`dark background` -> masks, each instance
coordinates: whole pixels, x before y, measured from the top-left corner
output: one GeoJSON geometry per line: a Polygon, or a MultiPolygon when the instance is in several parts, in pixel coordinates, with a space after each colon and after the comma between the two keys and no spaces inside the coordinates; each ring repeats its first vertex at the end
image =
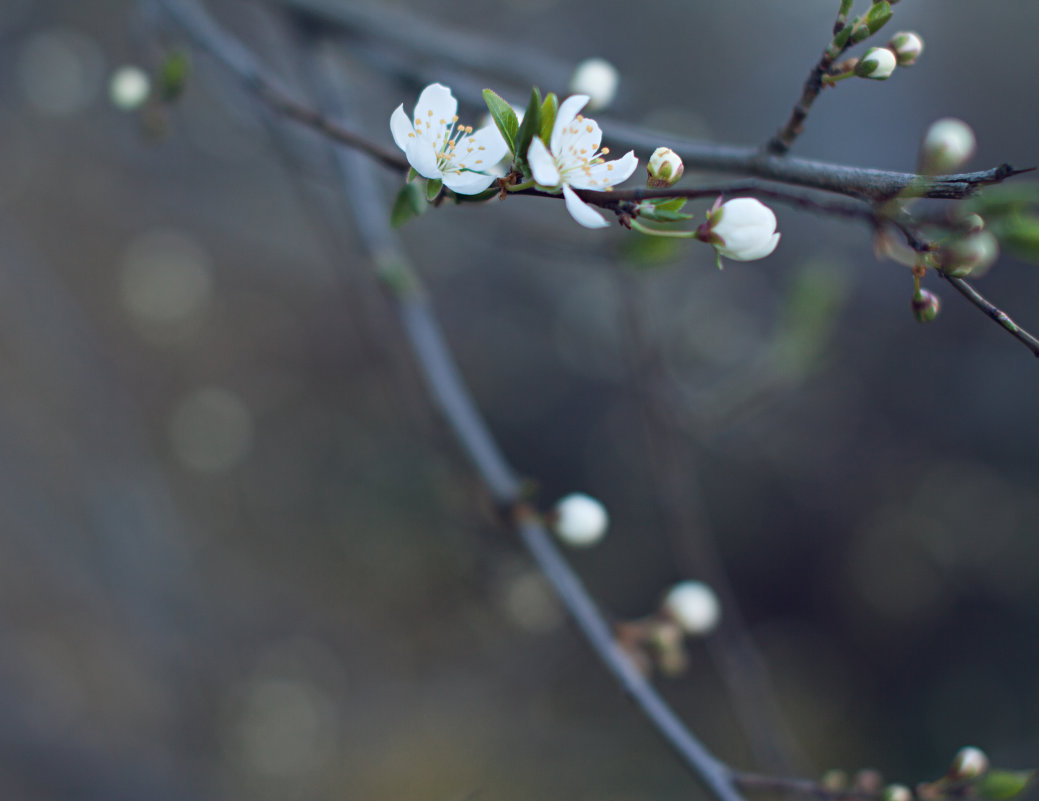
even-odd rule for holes
{"type": "MultiPolygon", "coordinates": [[[[152,64],[158,53],[148,20],[130,2],[4,0],[0,6],[0,795],[10,799],[381,799],[683,799],[699,791],[616,688],[547,594],[431,406],[313,137],[294,138],[286,148],[228,74],[200,55],[183,99],[148,128],[106,101],[107,75],[122,63],[152,64]]],[[[867,229],[777,206],[783,241],[773,258],[714,270],[709,249],[692,242],[668,252],[658,269],[632,269],[651,257],[630,234],[581,230],[556,203],[514,197],[502,204],[437,209],[402,230],[466,377],[509,457],[545,506],[572,490],[603,498],[614,520],[606,542],[572,560],[606,610],[623,618],[649,613],[669,583],[700,571],[675,559],[675,543],[716,543],[799,750],[790,772],[873,766],[906,783],[940,775],[959,746],[978,745],[1006,767],[1034,766],[1039,748],[1039,599],[1037,365],[1027,351],[936,279],[927,282],[945,301],[939,321],[925,328],[911,319],[909,272],[873,257],[867,229]],[[662,430],[646,398],[665,398],[672,412],[662,430]],[[692,532],[670,525],[676,510],[699,521],[692,532]]],[[[444,2],[394,4],[437,23],[538,49],[570,65],[592,54],[610,57],[624,76],[611,117],[742,145],[763,141],[784,119],[831,28],[836,2],[643,3],[514,0],[497,5],[444,2]]],[[[940,115],[967,119],[980,139],[974,166],[1037,164],[1035,4],[926,0],[898,4],[891,30],[918,29],[927,43],[921,63],[884,83],[849,81],[820,98],[795,153],[844,163],[911,171],[922,130],[940,115]]],[[[693,642],[688,675],[661,684],[678,711],[718,754],[742,768],[755,765],[707,647],[693,642]]],[[[280,18],[262,4],[222,0],[211,8],[292,84],[297,66],[280,18]]],[[[362,131],[389,146],[388,115],[419,89],[349,58],[362,131]]],[[[1028,328],[1039,329],[1039,276],[1008,256],[977,286],[1028,328]]],[[[400,176],[380,172],[390,193],[400,176]]]]}

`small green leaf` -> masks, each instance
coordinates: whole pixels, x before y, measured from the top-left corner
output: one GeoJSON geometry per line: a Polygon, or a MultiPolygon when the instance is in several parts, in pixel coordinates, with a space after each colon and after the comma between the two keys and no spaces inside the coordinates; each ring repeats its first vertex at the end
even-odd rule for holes
{"type": "Polygon", "coordinates": [[[526,166],[526,153],[533,138],[540,130],[541,126],[540,122],[541,96],[538,88],[534,86],[521,124],[517,133],[515,154],[517,163],[526,166]]]}
{"type": "Polygon", "coordinates": [[[409,183],[413,181],[419,177],[419,173],[412,167],[410,167],[406,177],[406,182],[409,183]]]}
{"type": "Polygon", "coordinates": [[[1035,263],[1039,263],[1039,217],[1032,215],[1014,215],[991,222],[989,229],[997,238],[1001,244],[1015,255],[1024,260],[1035,263]]]}
{"type": "Polygon", "coordinates": [[[993,801],[1006,801],[1020,795],[1031,784],[1037,772],[1033,770],[1023,771],[1012,771],[991,769],[973,785],[979,797],[993,801]]]}
{"type": "Polygon", "coordinates": [[[157,76],[160,97],[166,102],[172,102],[179,98],[185,89],[191,73],[191,64],[189,52],[185,50],[174,50],[168,53],[158,69],[157,76]]]}
{"type": "Polygon", "coordinates": [[[443,183],[441,179],[428,179],[426,186],[426,198],[429,202],[433,202],[439,196],[443,186],[443,183]]]}
{"type": "Polygon", "coordinates": [[[407,183],[401,188],[396,197],[391,212],[390,218],[391,226],[395,228],[399,227],[412,218],[421,215],[427,208],[424,189],[417,183],[407,183]]]}
{"type": "Polygon", "coordinates": [[[883,1],[874,3],[865,16],[865,22],[870,34],[874,34],[882,28],[891,18],[893,13],[890,4],[887,0],[881,0],[883,1]]]}
{"type": "Polygon", "coordinates": [[[1039,182],[1022,182],[1015,184],[1005,184],[983,189],[964,201],[963,206],[967,211],[979,214],[984,218],[1003,216],[1039,206],[1039,182]]]}
{"type": "Polygon", "coordinates": [[[683,213],[662,208],[659,206],[653,207],[648,204],[643,204],[640,210],[640,217],[660,222],[675,222],[693,219],[694,215],[683,213]]]}
{"type": "Polygon", "coordinates": [[[677,212],[683,208],[687,199],[682,197],[677,197],[673,198],[654,201],[654,205],[657,210],[663,210],[677,212]]]}
{"type": "Polygon", "coordinates": [[[559,104],[558,96],[554,93],[549,93],[542,104],[540,109],[541,121],[539,135],[546,143],[550,142],[551,133],[553,128],[559,104]]]}
{"type": "Polygon", "coordinates": [[[519,125],[517,116],[510,104],[490,89],[484,89],[482,93],[493,121],[502,135],[511,152],[515,152],[515,140],[519,125]]]}
{"type": "Polygon", "coordinates": [[[853,25],[846,25],[833,38],[829,50],[835,57],[846,46],[853,30],[853,25]]]}
{"type": "Polygon", "coordinates": [[[846,17],[850,11],[852,7],[854,0],[842,0],[840,8],[838,14],[839,17],[846,17]]]}

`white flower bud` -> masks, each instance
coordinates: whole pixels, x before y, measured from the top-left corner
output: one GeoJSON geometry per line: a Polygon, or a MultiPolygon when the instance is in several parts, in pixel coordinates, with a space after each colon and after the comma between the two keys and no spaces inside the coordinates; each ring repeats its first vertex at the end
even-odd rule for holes
{"type": "Polygon", "coordinates": [[[112,75],[109,82],[109,96],[112,103],[118,108],[125,111],[131,111],[141,106],[149,97],[151,90],[150,78],[146,72],[135,66],[123,66],[116,70],[112,75]]]}
{"type": "Polygon", "coordinates": [[[601,58],[589,58],[578,64],[570,80],[569,89],[574,94],[586,95],[590,98],[586,109],[592,111],[606,108],[611,104],[616,94],[619,81],[619,74],[616,68],[609,62],[601,58]]]}
{"type": "Polygon", "coordinates": [[[556,534],[565,544],[575,547],[589,547],[600,541],[604,535],[608,526],[609,520],[607,511],[599,501],[585,494],[573,493],[559,500],[556,505],[553,526],[556,534]]]}
{"type": "Polygon", "coordinates": [[[776,230],[777,221],[775,215],[770,208],[754,198],[737,198],[726,202],[710,212],[705,232],[702,225],[698,237],[715,246],[718,255],[739,261],[749,261],[766,257],[774,251],[781,236],[776,230]]]}
{"type": "Polygon", "coordinates": [[[925,134],[921,145],[920,172],[927,174],[937,174],[954,172],[961,168],[973,155],[976,145],[976,139],[973,131],[967,123],[955,118],[943,118],[933,122],[925,134]]]}
{"type": "Polygon", "coordinates": [[[987,755],[977,747],[964,747],[959,751],[954,759],[949,772],[951,777],[960,780],[968,780],[977,778],[989,769],[989,761],[987,755]]]}
{"type": "Polygon", "coordinates": [[[855,74],[860,77],[876,80],[884,80],[890,77],[897,65],[897,58],[892,51],[886,48],[871,47],[867,50],[855,67],[855,74]]]}
{"type": "Polygon", "coordinates": [[[684,163],[678,154],[666,147],[658,147],[652,154],[647,166],[648,177],[648,187],[661,188],[673,185],[680,179],[684,172],[684,163]]]}
{"type": "Polygon", "coordinates": [[[899,32],[894,35],[888,44],[888,48],[895,54],[899,66],[912,66],[920,56],[923,50],[924,44],[920,36],[914,32],[899,32]]]}
{"type": "Polygon", "coordinates": [[[991,232],[982,230],[956,240],[941,251],[942,271],[956,277],[964,277],[970,275],[977,277],[989,269],[999,257],[999,242],[991,232]]]}
{"type": "Polygon", "coordinates": [[[707,585],[698,581],[684,581],[671,588],[664,599],[663,610],[672,619],[688,634],[700,636],[710,633],[718,624],[721,612],[719,600],[713,590],[707,585]]]}
{"type": "Polygon", "coordinates": [[[906,786],[902,784],[890,784],[886,786],[881,794],[882,801],[912,801],[913,797],[912,791],[906,786]]]}

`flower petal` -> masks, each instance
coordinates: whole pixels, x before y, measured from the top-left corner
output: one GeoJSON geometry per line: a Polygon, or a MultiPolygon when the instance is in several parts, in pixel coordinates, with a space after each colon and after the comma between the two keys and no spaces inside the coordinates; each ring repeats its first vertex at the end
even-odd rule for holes
{"type": "Polygon", "coordinates": [[[552,153],[559,157],[565,129],[568,128],[582,108],[587,104],[590,98],[586,95],[573,95],[562,102],[557,112],[550,139],[550,145],[552,153]]]}
{"type": "Polygon", "coordinates": [[[780,239],[781,234],[777,232],[771,235],[768,239],[764,240],[755,247],[749,247],[735,254],[728,252],[725,247],[719,247],[718,250],[721,255],[736,261],[750,261],[763,258],[771,254],[776,248],[780,239]]]}
{"type": "Polygon", "coordinates": [[[584,170],[575,170],[567,175],[568,183],[576,189],[588,189],[596,191],[603,191],[628,179],[637,167],[638,160],[632,150],[620,159],[592,166],[584,170]]]}
{"type": "Polygon", "coordinates": [[[471,195],[478,194],[488,188],[495,180],[494,175],[487,175],[477,172],[466,171],[454,173],[445,173],[443,177],[444,186],[458,194],[471,195]]]}
{"type": "Polygon", "coordinates": [[[475,132],[461,141],[455,151],[454,163],[478,171],[485,171],[503,159],[508,152],[508,147],[496,126],[490,125],[475,132]]]}
{"type": "Polygon", "coordinates": [[[415,118],[420,121],[423,127],[423,131],[431,134],[435,140],[439,140],[445,130],[451,123],[457,111],[457,102],[448,87],[438,83],[434,83],[426,87],[420,95],[415,107],[415,118]]]}
{"type": "Polygon", "coordinates": [[[432,142],[429,137],[417,137],[410,141],[405,152],[409,162],[421,176],[429,179],[442,178],[443,174],[438,165],[438,159],[432,142]]]}
{"type": "Polygon", "coordinates": [[[543,141],[538,137],[533,137],[526,157],[536,184],[547,187],[557,187],[561,183],[562,178],[554,157],[550,154],[543,141]]]}
{"type": "Polygon", "coordinates": [[[562,189],[566,207],[573,218],[582,226],[593,229],[608,227],[609,224],[602,214],[579,198],[569,185],[563,185],[562,189]]]}
{"type": "Polygon", "coordinates": [[[395,142],[400,149],[406,151],[409,141],[414,138],[414,127],[412,122],[404,110],[403,103],[392,113],[390,121],[390,129],[395,142]]]}

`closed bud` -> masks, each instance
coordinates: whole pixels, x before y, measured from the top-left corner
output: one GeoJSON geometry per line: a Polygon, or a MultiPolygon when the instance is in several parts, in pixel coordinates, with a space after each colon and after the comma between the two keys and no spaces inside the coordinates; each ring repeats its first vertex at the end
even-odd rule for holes
{"type": "Polygon", "coordinates": [[[911,302],[911,306],[914,317],[918,322],[925,323],[932,322],[938,315],[940,308],[940,300],[936,295],[925,289],[920,289],[914,295],[911,302]]]}
{"type": "Polygon", "coordinates": [[[112,103],[118,108],[125,111],[131,111],[138,108],[147,100],[151,93],[151,81],[149,75],[138,67],[129,65],[118,68],[112,75],[109,84],[109,96],[112,103]]]}
{"type": "Polygon", "coordinates": [[[881,801],[912,801],[913,795],[910,789],[906,786],[902,784],[890,784],[884,788],[881,794],[881,801]]]}
{"type": "Polygon", "coordinates": [[[924,45],[920,36],[913,32],[899,32],[894,35],[887,46],[895,55],[899,66],[910,66],[914,64],[922,53],[924,45]]]}
{"type": "Polygon", "coordinates": [[[585,494],[573,493],[559,500],[554,508],[553,525],[556,534],[565,544],[575,547],[589,547],[599,542],[605,534],[609,521],[606,509],[599,501],[585,494]]]}
{"type": "Polygon", "coordinates": [[[920,172],[926,174],[938,174],[956,172],[973,156],[976,145],[976,139],[973,131],[967,123],[955,118],[943,118],[936,121],[929,127],[922,140],[920,160],[920,172]]]}
{"type": "Polygon", "coordinates": [[[571,77],[569,88],[572,93],[587,95],[590,99],[587,105],[588,110],[597,110],[606,108],[611,104],[616,94],[619,81],[619,73],[614,65],[602,58],[590,58],[579,63],[571,77]]]}
{"type": "Polygon", "coordinates": [[[684,173],[684,163],[677,153],[666,147],[658,147],[652,154],[647,166],[648,177],[647,185],[652,188],[662,188],[674,185],[684,173]]]}
{"type": "Polygon", "coordinates": [[[750,261],[766,257],[775,250],[781,235],[776,231],[777,223],[775,215],[770,208],[754,198],[738,198],[722,203],[715,203],[716,207],[708,213],[708,221],[699,228],[696,237],[714,246],[719,257],[724,257],[739,261],[750,261]]]}
{"type": "Polygon", "coordinates": [[[897,65],[897,58],[892,51],[886,48],[873,47],[867,50],[855,67],[854,71],[857,76],[875,80],[884,80],[890,77],[897,65]]]}
{"type": "Polygon", "coordinates": [[[708,634],[716,627],[720,619],[721,609],[717,596],[709,586],[701,582],[692,580],[679,583],[670,589],[663,602],[663,612],[687,634],[701,636],[708,634]]]}
{"type": "Polygon", "coordinates": [[[959,751],[954,759],[949,771],[949,777],[958,780],[972,780],[984,774],[989,769],[989,761],[987,755],[977,747],[964,747],[959,751]]]}
{"type": "Polygon", "coordinates": [[[985,273],[996,261],[999,255],[999,242],[991,232],[982,230],[957,239],[943,248],[939,255],[940,268],[945,273],[954,277],[979,276],[985,273]]]}

